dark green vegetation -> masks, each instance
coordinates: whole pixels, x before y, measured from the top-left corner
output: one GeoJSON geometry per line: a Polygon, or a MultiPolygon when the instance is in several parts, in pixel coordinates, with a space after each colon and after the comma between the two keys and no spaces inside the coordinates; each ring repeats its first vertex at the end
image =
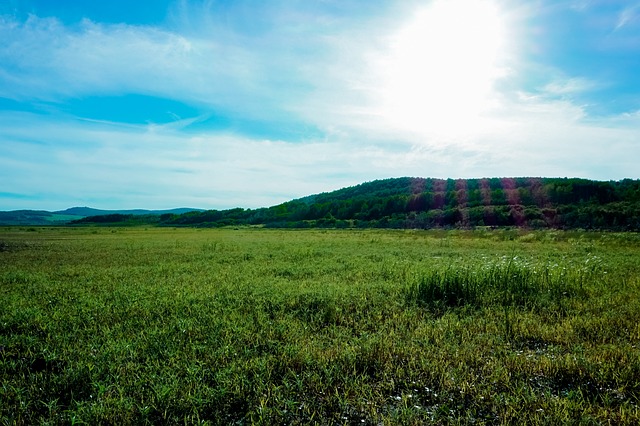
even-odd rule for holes
{"type": "Polygon", "coordinates": [[[538,178],[446,179],[396,178],[365,183],[357,186],[295,200],[272,207],[253,210],[240,208],[221,211],[192,212],[179,215],[173,214],[143,218],[130,215],[112,215],[108,217],[88,217],[74,223],[110,223],[136,225],[142,223],[171,226],[206,226],[211,227],[247,225],[264,225],[270,227],[306,228],[310,227],[333,228],[391,228],[408,229],[498,227],[523,227],[531,229],[590,229],[624,231],[640,231],[640,180],[602,182],[580,179],[538,178]]]}
{"type": "Polygon", "coordinates": [[[137,221],[146,223],[157,221],[158,216],[162,214],[180,214],[193,211],[202,211],[202,210],[186,208],[180,208],[168,210],[121,210],[113,211],[96,209],[85,207],[75,207],[60,211],[52,212],[46,211],[26,210],[0,211],[0,226],[40,225],[59,225],[64,224],[90,216],[119,215],[125,215],[133,219],[135,216],[146,216],[144,219],[137,221]]]}
{"type": "Polygon", "coordinates": [[[501,230],[449,231],[325,230],[117,228],[8,228],[0,232],[0,423],[5,424],[519,424],[640,424],[640,299],[640,235],[633,233],[501,230]]]}
{"type": "Polygon", "coordinates": [[[70,214],[57,213],[45,211],[27,210],[16,210],[14,211],[0,212],[0,225],[48,225],[65,224],[84,217],[70,214]]]}

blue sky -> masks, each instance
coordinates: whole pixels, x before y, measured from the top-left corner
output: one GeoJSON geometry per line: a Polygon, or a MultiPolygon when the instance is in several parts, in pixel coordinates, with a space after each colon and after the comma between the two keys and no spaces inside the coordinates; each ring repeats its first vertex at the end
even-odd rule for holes
{"type": "Polygon", "coordinates": [[[79,205],[105,209],[194,207],[221,209],[235,207],[256,208],[380,178],[407,176],[458,178],[518,176],[581,177],[602,180],[640,177],[640,1],[592,0],[442,0],[424,1],[276,0],[272,1],[154,0],[96,2],[85,0],[0,0],[0,210],[29,209],[57,210],[79,205]]]}

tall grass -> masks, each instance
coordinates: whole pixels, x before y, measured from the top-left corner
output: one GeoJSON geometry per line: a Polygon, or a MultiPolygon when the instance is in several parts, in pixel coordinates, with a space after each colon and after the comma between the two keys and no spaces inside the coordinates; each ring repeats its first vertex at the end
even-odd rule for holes
{"type": "Polygon", "coordinates": [[[584,283],[595,279],[591,274],[598,273],[592,269],[583,267],[569,270],[548,264],[536,265],[521,261],[516,256],[487,265],[478,265],[471,267],[464,265],[447,266],[443,269],[430,269],[420,275],[416,283],[410,286],[407,291],[408,299],[420,305],[439,310],[446,308],[466,306],[478,308],[495,305],[505,306],[516,306],[528,309],[557,309],[563,306],[562,299],[569,297],[586,297],[584,283]]]}

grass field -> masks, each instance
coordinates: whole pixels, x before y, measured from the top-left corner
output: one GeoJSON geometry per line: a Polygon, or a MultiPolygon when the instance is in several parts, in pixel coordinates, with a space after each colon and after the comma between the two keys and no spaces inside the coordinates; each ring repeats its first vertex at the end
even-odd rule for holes
{"type": "Polygon", "coordinates": [[[0,424],[551,424],[640,424],[640,234],[505,230],[483,231],[267,230],[263,229],[61,228],[0,228],[0,424]]]}

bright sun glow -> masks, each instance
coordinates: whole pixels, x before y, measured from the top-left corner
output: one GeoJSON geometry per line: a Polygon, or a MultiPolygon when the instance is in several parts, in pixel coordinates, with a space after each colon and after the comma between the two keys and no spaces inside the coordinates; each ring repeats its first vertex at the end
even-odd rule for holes
{"type": "Polygon", "coordinates": [[[392,39],[390,53],[379,68],[382,73],[382,115],[393,125],[403,129],[424,134],[433,133],[452,135],[480,130],[483,125],[482,113],[490,108],[493,83],[503,73],[497,65],[504,48],[505,33],[503,20],[496,4],[488,0],[436,0],[430,6],[418,12],[392,39]]]}

